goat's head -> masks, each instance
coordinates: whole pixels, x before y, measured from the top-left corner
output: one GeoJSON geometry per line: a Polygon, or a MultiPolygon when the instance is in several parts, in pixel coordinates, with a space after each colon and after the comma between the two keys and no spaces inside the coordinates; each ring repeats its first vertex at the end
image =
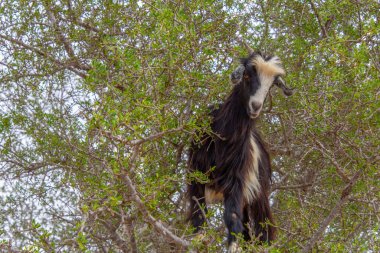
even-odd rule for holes
{"type": "Polygon", "coordinates": [[[285,71],[282,66],[279,58],[275,56],[265,56],[260,53],[251,52],[249,57],[241,60],[241,64],[231,75],[231,80],[234,85],[239,85],[241,89],[242,101],[246,107],[248,115],[252,118],[258,117],[263,107],[264,101],[271,87],[275,85],[282,89],[284,94],[287,96],[293,95],[293,91],[286,86],[284,81],[281,77],[285,75],[285,71]]]}

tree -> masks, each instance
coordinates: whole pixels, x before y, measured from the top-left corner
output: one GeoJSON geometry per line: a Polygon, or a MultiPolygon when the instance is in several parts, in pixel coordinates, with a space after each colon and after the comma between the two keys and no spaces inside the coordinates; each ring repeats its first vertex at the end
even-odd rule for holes
{"type": "MultiPolygon", "coordinates": [[[[254,47],[280,56],[288,73],[285,81],[298,91],[293,97],[285,99],[273,89],[268,99],[266,112],[261,117],[261,128],[272,154],[274,171],[272,201],[279,232],[275,244],[253,246],[256,250],[283,251],[375,251],[379,249],[379,72],[380,68],[378,3],[374,1],[248,1],[97,1],[93,2],[55,1],[27,1],[3,0],[0,6],[0,69],[1,97],[0,104],[1,186],[3,190],[0,199],[3,211],[0,217],[0,247],[15,250],[59,252],[178,252],[190,250],[220,252],[224,247],[224,228],[220,221],[220,205],[212,209],[204,238],[194,237],[191,228],[184,222],[187,148],[191,138],[197,138],[197,132],[208,130],[207,106],[220,102],[230,90],[229,75],[237,65],[236,59],[247,54],[239,42],[244,41],[254,47]]],[[[191,175],[202,180],[204,175],[191,175]]]]}

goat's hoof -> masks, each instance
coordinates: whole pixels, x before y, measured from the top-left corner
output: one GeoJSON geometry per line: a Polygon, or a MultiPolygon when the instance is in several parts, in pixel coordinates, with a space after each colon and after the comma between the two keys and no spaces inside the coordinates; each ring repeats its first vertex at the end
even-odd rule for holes
{"type": "Polygon", "coordinates": [[[232,242],[229,247],[228,249],[228,253],[241,253],[242,251],[242,250],[238,245],[236,242],[232,242]]]}

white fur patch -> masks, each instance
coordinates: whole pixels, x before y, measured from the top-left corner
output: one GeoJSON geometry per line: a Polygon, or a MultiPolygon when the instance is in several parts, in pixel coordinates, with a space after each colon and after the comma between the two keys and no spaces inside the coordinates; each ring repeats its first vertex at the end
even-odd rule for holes
{"type": "Polygon", "coordinates": [[[252,154],[251,164],[248,165],[249,169],[248,168],[247,173],[245,176],[243,195],[247,203],[252,203],[252,202],[258,195],[261,189],[260,190],[259,175],[259,166],[260,154],[260,150],[255,141],[253,136],[252,135],[250,140],[251,150],[251,156],[252,154]]]}
{"type": "Polygon", "coordinates": [[[267,76],[274,77],[278,75],[285,75],[285,70],[282,68],[280,59],[276,56],[272,57],[270,60],[266,61],[262,56],[258,55],[252,60],[252,66],[253,64],[256,68],[259,75],[260,76],[267,76]]]}
{"type": "MultiPolygon", "coordinates": [[[[248,167],[246,174],[244,177],[243,196],[246,203],[252,203],[260,193],[261,189],[259,181],[259,164],[261,155],[260,150],[253,136],[250,136],[250,145],[251,155],[250,164],[247,165],[248,167]]],[[[215,204],[224,201],[224,196],[222,192],[218,192],[211,188],[206,186],[205,189],[205,200],[207,204],[215,204]]]]}
{"type": "MultiPolygon", "coordinates": [[[[270,60],[266,61],[262,56],[258,55],[252,60],[252,65],[254,65],[257,71],[261,85],[260,86],[254,95],[250,97],[248,104],[251,114],[255,113],[251,105],[254,103],[263,105],[265,99],[269,90],[273,84],[273,82],[276,76],[283,75],[285,74],[285,70],[282,68],[280,59],[274,55],[270,60]]],[[[257,117],[261,109],[252,116],[257,117]]]]}

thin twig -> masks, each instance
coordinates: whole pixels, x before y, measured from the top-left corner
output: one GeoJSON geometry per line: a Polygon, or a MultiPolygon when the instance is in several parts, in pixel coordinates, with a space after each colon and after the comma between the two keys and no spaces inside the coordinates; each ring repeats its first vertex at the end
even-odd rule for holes
{"type": "Polygon", "coordinates": [[[291,190],[296,189],[309,187],[313,185],[312,183],[305,183],[307,184],[291,185],[284,186],[276,185],[272,186],[272,191],[279,190],[291,190]]]}
{"type": "Polygon", "coordinates": [[[40,56],[41,56],[51,61],[57,65],[61,66],[73,72],[79,76],[83,78],[87,77],[88,76],[84,73],[74,68],[75,66],[76,65],[71,62],[62,62],[56,59],[47,53],[42,51],[39,49],[32,46],[28,45],[21,41],[13,38],[6,35],[0,34],[0,38],[7,41],[19,46],[20,46],[33,52],[40,56]]]}
{"type": "Polygon", "coordinates": [[[70,60],[76,68],[87,71],[91,69],[88,65],[82,64],[79,62],[74,52],[74,50],[70,41],[65,37],[53,12],[53,10],[52,6],[45,6],[45,9],[48,15],[50,21],[54,30],[57,40],[57,41],[62,43],[70,59],[70,60]]]}
{"type": "Polygon", "coordinates": [[[358,170],[347,185],[345,187],[342,191],[340,199],[332,209],[329,214],[323,221],[317,231],[313,234],[308,243],[303,249],[302,252],[305,253],[310,252],[313,247],[323,236],[324,232],[333,219],[338,215],[342,208],[344,204],[348,201],[348,197],[352,190],[353,185],[357,182],[362,171],[358,170]]]}
{"type": "Polygon", "coordinates": [[[195,196],[192,196],[192,198],[196,203],[200,210],[202,214],[202,215],[204,218],[208,226],[210,226],[208,219],[207,221],[206,213],[205,213],[203,208],[200,204],[198,200],[195,196]]]}
{"type": "MultiPolygon", "coordinates": [[[[130,197],[137,205],[140,211],[147,222],[151,224],[159,233],[166,237],[171,241],[172,241],[176,244],[181,246],[187,249],[191,244],[187,241],[179,237],[174,234],[159,220],[153,217],[147,209],[144,203],[141,198],[140,198],[135,186],[128,174],[128,170],[125,168],[123,168],[123,173],[121,173],[121,177],[125,183],[131,193],[130,197]]],[[[131,170],[134,170],[135,162],[134,158],[131,162],[131,170]]]]}
{"type": "Polygon", "coordinates": [[[323,38],[327,38],[327,32],[318,13],[316,8],[312,0],[309,1],[312,9],[317,19],[319,25],[321,29],[322,35],[323,38]]]}
{"type": "Polygon", "coordinates": [[[124,144],[127,145],[134,146],[142,144],[146,142],[155,140],[160,138],[167,134],[178,132],[183,130],[185,128],[182,126],[180,127],[156,133],[141,139],[130,140],[126,140],[122,137],[111,135],[113,134],[109,131],[99,130],[104,133],[107,137],[124,144]]]}
{"type": "Polygon", "coordinates": [[[189,242],[181,238],[180,238],[171,232],[168,228],[164,226],[162,222],[153,217],[147,209],[144,203],[138,195],[138,194],[134,185],[132,181],[127,174],[128,173],[124,173],[123,172],[122,177],[127,186],[131,192],[131,197],[134,202],[138,205],[139,210],[143,215],[144,218],[161,234],[177,244],[183,247],[187,248],[191,245],[190,244],[189,242]]]}
{"type": "Polygon", "coordinates": [[[316,139],[314,140],[319,148],[318,150],[323,154],[321,155],[323,155],[328,158],[335,167],[337,172],[337,173],[345,183],[349,183],[350,181],[349,177],[345,174],[343,169],[335,159],[333,155],[321,142],[316,139]]]}
{"type": "MultiPolygon", "coordinates": [[[[71,18],[65,20],[75,24],[84,28],[88,31],[92,31],[93,32],[98,33],[102,32],[97,28],[92,26],[91,25],[80,20],[75,16],[75,12],[74,12],[72,7],[71,0],[67,0],[67,6],[69,11],[69,15],[67,15],[71,18]]],[[[64,19],[62,18],[63,21],[64,19]]]]}

